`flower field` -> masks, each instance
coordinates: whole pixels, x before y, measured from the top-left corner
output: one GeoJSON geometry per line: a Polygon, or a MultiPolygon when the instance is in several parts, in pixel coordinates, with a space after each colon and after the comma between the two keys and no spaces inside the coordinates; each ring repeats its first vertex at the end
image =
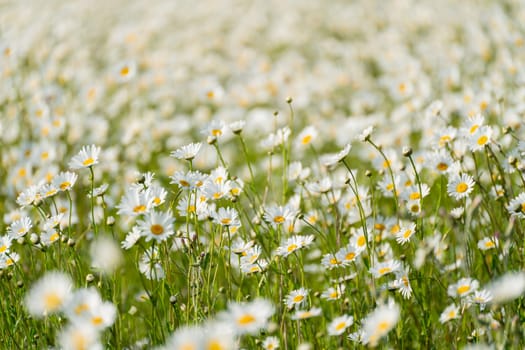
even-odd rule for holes
{"type": "Polygon", "coordinates": [[[512,0],[418,1],[225,0],[203,1],[0,1],[0,349],[130,349],[218,350],[241,349],[520,349],[525,347],[525,2],[512,0]]]}

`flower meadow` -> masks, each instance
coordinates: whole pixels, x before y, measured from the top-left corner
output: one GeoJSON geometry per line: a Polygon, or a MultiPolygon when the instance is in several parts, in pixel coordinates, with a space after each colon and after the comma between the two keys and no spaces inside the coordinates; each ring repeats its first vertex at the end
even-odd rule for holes
{"type": "Polygon", "coordinates": [[[0,349],[175,349],[179,350],[278,349],[516,349],[525,347],[525,6],[522,1],[342,1],[110,1],[9,1],[0,3],[0,349]]]}

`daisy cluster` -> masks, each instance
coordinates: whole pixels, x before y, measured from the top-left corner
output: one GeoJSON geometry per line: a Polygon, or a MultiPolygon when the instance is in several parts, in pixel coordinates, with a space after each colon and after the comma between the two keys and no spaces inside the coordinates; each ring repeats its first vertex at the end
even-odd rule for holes
{"type": "Polygon", "coordinates": [[[525,3],[518,1],[315,1],[112,1],[68,2],[53,0],[44,2],[11,2],[0,6],[0,276],[3,287],[0,302],[0,336],[6,348],[101,349],[331,349],[359,347],[410,348],[525,348],[522,308],[525,285],[524,231],[525,205],[525,3]]]}

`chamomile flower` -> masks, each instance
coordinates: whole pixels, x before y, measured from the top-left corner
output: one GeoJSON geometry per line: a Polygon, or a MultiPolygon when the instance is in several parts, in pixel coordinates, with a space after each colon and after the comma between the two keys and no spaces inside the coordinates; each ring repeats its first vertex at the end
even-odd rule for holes
{"type": "Polygon", "coordinates": [[[481,127],[473,134],[469,135],[468,140],[469,149],[474,152],[481,150],[486,146],[492,142],[492,128],[486,125],[481,127]]]}
{"type": "Polygon", "coordinates": [[[450,196],[457,200],[459,200],[468,197],[473,190],[475,184],[473,179],[469,174],[464,173],[459,176],[454,176],[450,178],[447,187],[447,191],[450,196]]]}
{"type": "Polygon", "coordinates": [[[400,308],[397,304],[393,303],[379,306],[369,314],[366,317],[362,322],[362,328],[365,335],[363,340],[363,344],[368,344],[371,346],[376,346],[381,338],[385,336],[398,322],[400,315],[400,308]]]}
{"type": "Polygon", "coordinates": [[[331,270],[338,267],[342,267],[345,266],[342,261],[340,256],[332,254],[329,253],[324,255],[321,261],[321,265],[325,268],[329,270],[331,270]]]}
{"type": "Polygon", "coordinates": [[[174,219],[171,212],[162,212],[152,211],[145,215],[144,221],[143,219],[136,222],[142,234],[148,242],[152,239],[154,239],[158,242],[164,241],[170,236],[174,234],[173,223],[174,219]]]}
{"type": "Polygon", "coordinates": [[[449,286],[447,290],[448,295],[452,297],[457,297],[455,296],[463,297],[468,295],[474,292],[479,287],[479,283],[477,280],[469,278],[462,278],[456,283],[449,286]]]}
{"type": "Polygon", "coordinates": [[[431,154],[429,158],[429,168],[434,171],[442,174],[447,173],[454,162],[453,158],[443,149],[439,149],[431,154]]]}
{"type": "Polygon", "coordinates": [[[453,319],[457,319],[459,316],[459,308],[454,304],[450,304],[452,305],[447,306],[441,314],[439,320],[442,324],[443,324],[453,319]]]}
{"type": "Polygon", "coordinates": [[[90,326],[95,329],[100,330],[109,327],[114,323],[116,316],[116,307],[110,302],[104,302],[101,298],[97,290],[93,288],[86,288],[77,290],[66,307],[65,313],[73,323],[82,323],[90,326]]]}
{"type": "Polygon", "coordinates": [[[142,215],[148,213],[152,207],[154,198],[152,197],[149,189],[143,190],[139,188],[131,186],[125,193],[120,202],[117,206],[118,209],[117,214],[121,215],[136,216],[142,215]]]}
{"type": "Polygon", "coordinates": [[[40,242],[45,246],[50,246],[54,243],[58,241],[60,237],[60,231],[55,228],[51,227],[42,232],[40,236],[40,242]]]}
{"type": "Polygon", "coordinates": [[[171,335],[163,349],[184,350],[193,350],[204,349],[203,340],[204,331],[201,327],[195,326],[181,326],[171,335]]]}
{"type": "Polygon", "coordinates": [[[167,191],[162,187],[157,185],[152,185],[152,186],[148,188],[150,189],[150,193],[149,194],[152,200],[151,206],[156,207],[157,207],[163,204],[165,201],[167,195],[167,191]]]}
{"type": "Polygon", "coordinates": [[[265,339],[261,345],[264,350],[274,350],[279,348],[280,346],[280,344],[278,338],[274,336],[270,336],[266,338],[265,339]]]}
{"type": "Polygon", "coordinates": [[[308,126],[302,130],[298,135],[296,141],[297,145],[300,147],[305,147],[311,144],[317,138],[318,134],[318,133],[316,128],[312,126],[308,126]]]}
{"type": "Polygon", "coordinates": [[[13,265],[19,261],[20,259],[20,255],[15,252],[10,252],[8,253],[0,254],[0,270],[6,269],[7,268],[13,265]]]}
{"type": "Polygon", "coordinates": [[[41,200],[40,190],[41,184],[36,184],[38,185],[33,185],[27,188],[19,194],[16,200],[17,204],[19,204],[21,208],[25,207],[26,206],[38,204],[41,200]]]}
{"type": "Polygon", "coordinates": [[[396,241],[400,244],[404,245],[406,243],[410,241],[416,230],[416,224],[414,223],[406,223],[401,226],[399,231],[396,235],[396,241]]]}
{"type": "Polygon", "coordinates": [[[206,181],[203,186],[202,190],[202,194],[207,198],[211,200],[218,200],[224,197],[229,194],[231,188],[229,182],[224,182],[218,183],[214,181],[206,181]]]}
{"type": "Polygon", "coordinates": [[[350,144],[346,144],[342,150],[337,153],[331,154],[323,155],[320,160],[322,165],[326,167],[330,167],[334,166],[338,163],[343,161],[349,153],[351,146],[350,144]]]}
{"type": "Polygon", "coordinates": [[[73,285],[69,276],[60,272],[49,272],[31,286],[31,288],[25,298],[25,304],[28,312],[34,316],[39,317],[46,316],[63,310],[64,306],[69,302],[73,285]]]}
{"type": "Polygon", "coordinates": [[[32,227],[32,222],[30,218],[26,216],[20,219],[15,221],[9,226],[8,230],[8,234],[9,234],[11,238],[16,239],[22,237],[23,237],[29,232],[32,227]]]}
{"type": "Polygon", "coordinates": [[[258,298],[251,302],[247,303],[234,303],[232,302],[228,304],[228,309],[219,314],[218,318],[223,321],[231,325],[234,329],[236,334],[240,335],[245,334],[256,334],[258,331],[267,327],[269,319],[274,314],[274,306],[267,300],[258,298]]]}
{"type": "Polygon", "coordinates": [[[288,206],[280,206],[274,205],[266,208],[263,217],[266,222],[270,223],[271,227],[275,228],[289,220],[293,220],[296,215],[296,211],[292,209],[288,206]]]}
{"type": "Polygon", "coordinates": [[[171,153],[170,155],[178,159],[191,161],[192,160],[193,160],[200,150],[202,146],[202,143],[198,142],[200,143],[191,143],[187,145],[183,146],[176,150],[171,153]]]}
{"type": "Polygon", "coordinates": [[[79,176],[75,173],[66,171],[67,172],[61,172],[55,176],[52,180],[52,184],[61,191],[68,191],[73,187],[76,182],[79,176]]]}
{"type": "Polygon", "coordinates": [[[142,236],[142,234],[141,229],[137,226],[133,226],[130,232],[126,235],[125,239],[121,243],[122,248],[126,249],[127,250],[131,249],[142,236]]]}
{"type": "Polygon", "coordinates": [[[497,237],[486,237],[478,241],[477,245],[480,250],[484,251],[492,249],[497,247],[498,245],[498,241],[497,237]]]}
{"type": "Polygon", "coordinates": [[[313,235],[304,236],[300,235],[294,235],[286,240],[281,246],[276,249],[276,254],[281,256],[286,257],[291,254],[300,249],[308,246],[312,243],[314,239],[313,235]]]}
{"type": "Polygon", "coordinates": [[[299,288],[301,289],[294,290],[290,292],[284,300],[284,301],[286,305],[289,309],[302,306],[306,303],[308,295],[308,290],[304,288],[299,288]]]}
{"type": "Polygon", "coordinates": [[[10,235],[6,235],[4,236],[0,236],[0,255],[2,255],[8,253],[13,239],[10,235]]]}
{"type": "Polygon", "coordinates": [[[507,206],[506,208],[509,213],[512,216],[516,217],[520,219],[525,219],[525,192],[521,192],[517,197],[513,198],[507,206]]]}
{"type": "Polygon", "coordinates": [[[321,295],[321,298],[327,300],[334,301],[340,299],[343,295],[345,291],[346,287],[344,284],[338,284],[334,287],[330,287],[323,291],[321,295]]]}
{"type": "Polygon", "coordinates": [[[395,260],[386,260],[388,261],[380,262],[376,262],[372,268],[371,267],[370,272],[374,277],[375,278],[379,278],[387,274],[395,272],[401,268],[401,265],[399,261],[395,260]]]}
{"type": "Polygon", "coordinates": [[[352,325],[353,323],[353,317],[349,315],[343,315],[338,317],[337,317],[330,322],[327,326],[327,329],[328,335],[340,335],[344,333],[348,327],[352,325]]]}
{"type": "Polygon", "coordinates": [[[295,313],[291,315],[291,319],[294,320],[302,320],[314,317],[320,316],[322,313],[322,309],[317,307],[314,307],[309,310],[299,310],[295,311],[295,313]]]}
{"type": "Polygon", "coordinates": [[[69,167],[74,170],[78,169],[87,168],[92,166],[98,164],[99,155],[101,151],[101,148],[94,145],[88,146],[83,146],[79,153],[73,157],[69,163],[69,167]]]}
{"type": "Polygon", "coordinates": [[[223,121],[219,120],[213,120],[203,129],[201,131],[202,134],[206,136],[211,140],[215,140],[221,137],[225,133],[226,127],[225,123],[223,121]]]}
{"type": "Polygon", "coordinates": [[[339,250],[336,254],[336,259],[340,261],[344,266],[348,266],[352,265],[363,251],[364,251],[364,248],[359,248],[351,244],[349,244],[339,250]]]}
{"type": "Polygon", "coordinates": [[[233,208],[222,208],[222,207],[212,214],[213,221],[217,224],[223,226],[229,227],[230,226],[240,226],[240,222],[239,217],[237,211],[233,208]]]}
{"type": "Polygon", "coordinates": [[[160,263],[158,250],[155,246],[155,249],[149,249],[145,251],[141,258],[139,262],[139,271],[149,279],[152,280],[160,280],[164,279],[165,275],[164,269],[160,263]]]}
{"type": "Polygon", "coordinates": [[[102,350],[103,347],[99,339],[99,335],[96,329],[87,324],[81,323],[71,323],[59,332],[58,337],[58,343],[62,349],[79,350],[102,350]]]}
{"type": "Polygon", "coordinates": [[[133,61],[126,61],[121,63],[116,67],[115,72],[115,77],[118,82],[123,83],[127,82],[131,80],[135,77],[137,69],[137,64],[133,61]]]}
{"type": "Polygon", "coordinates": [[[480,290],[476,290],[473,294],[468,297],[468,301],[471,303],[480,305],[480,310],[483,311],[487,303],[489,303],[493,299],[492,295],[488,290],[482,289],[480,290]]]}
{"type": "Polygon", "coordinates": [[[457,129],[453,127],[447,127],[437,131],[434,135],[434,140],[435,138],[434,144],[438,144],[436,145],[440,148],[446,147],[445,146],[453,141],[456,137],[457,133],[457,129]]]}
{"type": "Polygon", "coordinates": [[[64,213],[60,213],[56,215],[50,217],[45,221],[43,226],[44,230],[51,228],[55,228],[55,227],[59,226],[62,221],[64,217],[64,213]]]}
{"type": "Polygon", "coordinates": [[[492,296],[493,298],[491,302],[497,304],[499,304],[507,302],[517,298],[523,295],[525,291],[525,272],[507,272],[507,273],[493,281],[487,286],[485,288],[492,296]]]}

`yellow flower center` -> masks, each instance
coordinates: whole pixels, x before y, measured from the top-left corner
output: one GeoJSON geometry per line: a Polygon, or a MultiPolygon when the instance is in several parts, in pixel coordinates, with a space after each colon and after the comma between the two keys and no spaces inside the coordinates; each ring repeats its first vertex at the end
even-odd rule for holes
{"type": "Polygon", "coordinates": [[[79,315],[85,311],[89,310],[89,306],[87,304],[83,303],[81,304],[79,304],[74,310],[75,314],[78,315],[79,315]]]}
{"type": "Polygon", "coordinates": [[[366,244],[366,240],[364,236],[359,236],[357,240],[357,245],[360,247],[364,246],[366,244]]]}
{"type": "Polygon", "coordinates": [[[82,332],[78,331],[76,331],[73,336],[73,340],[74,348],[76,350],[86,350],[88,347],[88,341],[82,332]]]}
{"type": "Polygon", "coordinates": [[[150,228],[151,233],[155,235],[160,235],[164,233],[164,229],[162,225],[156,224],[152,224],[150,228]]]}
{"type": "Polygon", "coordinates": [[[212,136],[217,137],[222,135],[222,133],[221,129],[213,129],[211,132],[212,136]]]}
{"type": "Polygon", "coordinates": [[[485,242],[485,247],[488,248],[493,248],[495,246],[494,242],[490,241],[486,241],[488,242],[485,242]]]}
{"type": "Polygon", "coordinates": [[[225,225],[229,225],[231,223],[231,219],[229,218],[224,218],[220,220],[221,224],[225,225]]]}
{"type": "Polygon", "coordinates": [[[304,300],[304,296],[302,295],[297,295],[291,300],[295,303],[299,303],[304,300]]]}
{"type": "Polygon", "coordinates": [[[383,275],[387,273],[391,272],[391,268],[389,267],[384,267],[380,269],[379,268],[378,273],[381,275],[383,275]]]}
{"type": "Polygon", "coordinates": [[[284,222],[285,220],[284,216],[278,215],[279,216],[275,216],[273,220],[276,223],[280,224],[284,222]]]}
{"type": "Polygon", "coordinates": [[[44,301],[46,308],[47,311],[52,311],[58,309],[62,304],[62,298],[58,295],[55,293],[51,292],[45,296],[44,301]]]}
{"type": "Polygon", "coordinates": [[[419,192],[414,192],[410,194],[409,197],[412,200],[416,200],[420,198],[420,196],[419,192]]]}
{"type": "Polygon", "coordinates": [[[477,144],[481,146],[486,144],[488,140],[488,137],[486,135],[482,135],[482,136],[478,138],[477,143],[477,144]]]}
{"type": "Polygon", "coordinates": [[[462,182],[460,183],[456,186],[456,191],[459,193],[463,193],[467,191],[468,189],[468,185],[466,183],[462,182]]]}
{"type": "Polygon", "coordinates": [[[121,76],[125,76],[129,74],[130,72],[130,71],[129,67],[125,66],[122,69],[121,67],[120,74],[121,76]]]}
{"type": "Polygon", "coordinates": [[[376,223],[374,226],[375,229],[381,231],[383,231],[385,229],[385,225],[381,223],[376,223]]]}
{"type": "Polygon", "coordinates": [[[346,322],[342,322],[338,323],[335,327],[335,330],[339,331],[345,328],[346,326],[346,322]]]}
{"type": "Polygon", "coordinates": [[[161,203],[161,199],[159,197],[155,197],[153,200],[153,202],[155,205],[159,205],[161,203]]]}
{"type": "Polygon", "coordinates": [[[137,213],[141,213],[145,212],[146,208],[146,206],[142,204],[140,204],[138,205],[133,208],[133,212],[137,213]]]}
{"type": "Polygon", "coordinates": [[[63,181],[65,182],[62,182],[59,186],[61,190],[64,190],[70,187],[71,185],[71,183],[67,181],[63,181]]]}
{"type": "Polygon", "coordinates": [[[437,169],[440,171],[446,171],[448,169],[448,165],[446,163],[442,162],[437,165],[437,169]]]}
{"type": "Polygon", "coordinates": [[[179,183],[180,185],[184,187],[188,187],[190,186],[189,182],[188,182],[184,180],[180,180],[179,183]]]}
{"type": "Polygon", "coordinates": [[[90,157],[86,159],[82,162],[83,166],[89,166],[93,164],[94,163],[94,159],[90,157]]]}
{"type": "Polygon", "coordinates": [[[442,146],[450,141],[451,141],[451,137],[448,135],[444,135],[440,137],[439,141],[439,145],[442,146]]]}
{"type": "Polygon", "coordinates": [[[209,342],[207,346],[207,350],[221,350],[225,348],[217,341],[213,340],[209,342]]]}
{"type": "Polygon", "coordinates": [[[331,265],[336,265],[340,262],[335,258],[331,258],[329,262],[331,265]]]}
{"type": "Polygon", "coordinates": [[[310,135],[305,135],[307,136],[303,137],[301,141],[303,145],[305,145],[311,142],[312,138],[312,136],[310,135]]]}
{"type": "Polygon", "coordinates": [[[349,252],[351,253],[346,254],[345,259],[346,260],[350,261],[354,259],[356,255],[354,252],[349,252]]]}
{"type": "Polygon", "coordinates": [[[412,235],[412,231],[410,230],[406,230],[403,235],[403,236],[405,239],[410,237],[412,235]]]}
{"type": "Polygon", "coordinates": [[[298,248],[299,247],[295,244],[291,244],[287,247],[287,251],[290,252],[292,252],[298,248]]]}
{"type": "Polygon", "coordinates": [[[2,245],[1,247],[0,245],[0,253],[2,253],[6,251],[7,250],[7,246],[6,245],[2,245]]]}
{"type": "Polygon", "coordinates": [[[385,332],[389,327],[389,323],[385,321],[381,322],[380,322],[377,327],[378,331],[383,332],[385,332]]]}
{"type": "Polygon", "coordinates": [[[91,323],[96,326],[101,325],[103,322],[103,318],[99,316],[96,316],[91,319],[91,323]]]}
{"type": "Polygon", "coordinates": [[[49,239],[51,243],[52,242],[55,242],[59,237],[59,236],[58,232],[56,232],[52,234],[49,239]]]}
{"type": "Polygon", "coordinates": [[[474,134],[479,127],[480,126],[476,124],[472,126],[469,130],[470,134],[474,134]]]}
{"type": "Polygon", "coordinates": [[[387,184],[386,187],[387,191],[392,191],[394,187],[395,186],[391,183],[387,184]]]}
{"type": "Polygon", "coordinates": [[[470,290],[470,286],[468,285],[462,285],[457,288],[457,293],[461,295],[469,291],[470,290]]]}
{"type": "Polygon", "coordinates": [[[244,326],[252,323],[255,321],[255,317],[253,315],[249,314],[246,314],[242,316],[237,320],[238,324],[244,326]]]}

